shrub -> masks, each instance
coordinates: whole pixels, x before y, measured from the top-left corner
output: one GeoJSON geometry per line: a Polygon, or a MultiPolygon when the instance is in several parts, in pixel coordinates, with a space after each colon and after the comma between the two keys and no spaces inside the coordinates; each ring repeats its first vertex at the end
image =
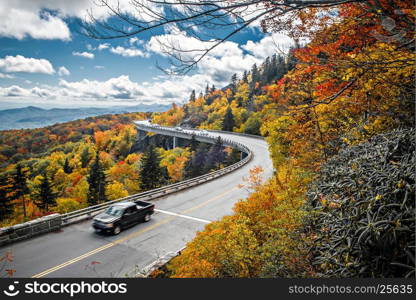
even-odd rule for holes
{"type": "Polygon", "coordinates": [[[379,135],[360,145],[345,149],[326,163],[322,168],[318,179],[313,183],[308,195],[310,209],[309,224],[315,233],[315,239],[313,249],[313,263],[319,275],[329,277],[414,277],[415,270],[415,129],[402,129],[379,135]]]}

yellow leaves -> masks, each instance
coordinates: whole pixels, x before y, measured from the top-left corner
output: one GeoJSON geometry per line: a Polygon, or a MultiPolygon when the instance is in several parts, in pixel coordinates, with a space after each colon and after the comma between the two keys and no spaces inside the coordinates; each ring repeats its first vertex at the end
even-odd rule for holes
{"type": "Polygon", "coordinates": [[[79,209],[83,208],[83,206],[80,202],[73,198],[58,198],[56,201],[57,204],[55,208],[55,211],[62,214],[66,213],[79,209]]]}
{"type": "Polygon", "coordinates": [[[304,191],[311,179],[309,175],[287,163],[279,169],[278,175],[263,185],[258,185],[258,176],[262,172],[261,168],[251,169],[251,181],[255,183],[257,190],[246,199],[239,201],[234,208],[235,215],[225,217],[221,221],[213,222],[206,226],[204,231],[198,233],[195,239],[188,244],[186,249],[168,265],[168,269],[172,271],[173,277],[256,277],[260,275],[268,260],[274,260],[277,254],[280,260],[277,264],[284,264],[292,268],[305,268],[306,260],[301,257],[305,254],[300,251],[293,234],[300,225],[304,214],[300,209],[304,204],[304,191]]]}
{"type": "Polygon", "coordinates": [[[172,104],[172,108],[165,112],[161,113],[154,113],[152,116],[152,122],[158,124],[168,126],[175,126],[180,123],[185,115],[183,108],[176,105],[177,104],[172,104]]]}
{"type": "Polygon", "coordinates": [[[116,164],[115,164],[109,169],[106,172],[107,175],[109,180],[116,181],[123,183],[126,179],[137,179],[139,175],[138,174],[138,168],[136,165],[132,165],[128,164],[124,161],[121,161],[116,164]]]}
{"type": "Polygon", "coordinates": [[[258,246],[255,237],[247,224],[249,220],[242,216],[225,217],[222,221],[210,223],[203,232],[199,232],[194,240],[189,243],[187,247],[180,256],[176,258],[169,264],[168,268],[173,271],[173,277],[253,277],[259,265],[259,257],[254,254],[258,246]]]}
{"type": "Polygon", "coordinates": [[[96,145],[99,150],[106,150],[109,143],[113,134],[113,132],[109,130],[105,131],[98,131],[94,133],[94,140],[96,145]]]}
{"type": "Polygon", "coordinates": [[[401,180],[397,183],[397,187],[400,189],[403,188],[406,184],[407,183],[403,180],[401,180]]]}
{"type": "Polygon", "coordinates": [[[176,182],[180,181],[184,179],[184,170],[187,162],[190,156],[190,152],[188,148],[182,148],[178,147],[170,150],[165,150],[161,147],[159,151],[161,155],[161,166],[167,167],[168,174],[172,182],[176,182]]]}
{"type": "Polygon", "coordinates": [[[126,190],[125,189],[123,184],[119,182],[115,181],[114,181],[107,185],[106,190],[105,192],[108,200],[113,200],[121,198],[128,196],[128,191],[126,190]]]}
{"type": "Polygon", "coordinates": [[[140,153],[133,153],[131,154],[130,154],[126,157],[125,162],[131,165],[136,164],[138,163],[143,155],[142,153],[138,154],[140,153]]]}
{"type": "Polygon", "coordinates": [[[245,185],[241,185],[241,187],[245,187],[250,191],[254,191],[260,187],[262,185],[263,181],[263,175],[264,169],[260,166],[255,166],[249,170],[249,176],[247,177],[243,177],[243,181],[247,183],[245,185]]]}

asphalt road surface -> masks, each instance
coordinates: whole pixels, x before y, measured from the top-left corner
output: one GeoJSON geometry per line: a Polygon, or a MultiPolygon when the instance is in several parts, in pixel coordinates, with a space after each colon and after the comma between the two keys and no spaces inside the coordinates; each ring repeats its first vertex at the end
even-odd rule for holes
{"type": "Polygon", "coordinates": [[[221,135],[222,137],[237,141],[251,148],[254,154],[252,161],[243,167],[229,174],[203,184],[177,193],[153,200],[157,210],[148,223],[141,223],[123,231],[116,236],[95,233],[91,226],[91,220],[65,227],[61,231],[50,233],[9,245],[0,248],[0,255],[10,250],[15,259],[8,268],[16,270],[14,277],[127,277],[134,276],[145,267],[170,252],[174,252],[185,246],[208,223],[230,214],[235,203],[248,195],[248,191],[238,186],[244,183],[243,177],[248,175],[249,170],[255,166],[260,166],[264,169],[263,178],[267,179],[272,175],[273,169],[266,142],[258,139],[227,134],[212,133],[213,136],[221,135]]]}

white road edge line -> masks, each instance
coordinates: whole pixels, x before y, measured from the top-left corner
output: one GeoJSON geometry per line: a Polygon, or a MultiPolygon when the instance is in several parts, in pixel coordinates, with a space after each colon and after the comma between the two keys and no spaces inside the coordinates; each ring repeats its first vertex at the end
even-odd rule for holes
{"type": "Polygon", "coordinates": [[[188,219],[200,222],[205,223],[207,224],[213,222],[208,220],[193,217],[185,215],[179,214],[173,212],[169,212],[164,210],[156,209],[154,209],[154,211],[165,214],[171,215],[188,219]]]}

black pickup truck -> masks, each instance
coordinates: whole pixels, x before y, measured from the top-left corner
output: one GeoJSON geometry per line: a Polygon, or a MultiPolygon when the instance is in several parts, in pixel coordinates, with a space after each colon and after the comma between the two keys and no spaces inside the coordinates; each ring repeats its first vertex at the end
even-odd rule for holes
{"type": "Polygon", "coordinates": [[[116,235],[120,233],[122,229],[133,225],[142,221],[146,222],[150,220],[151,216],[154,212],[154,204],[148,202],[142,201],[135,201],[133,202],[122,202],[116,203],[110,206],[102,213],[96,216],[93,220],[92,227],[97,231],[101,231],[110,232],[116,235]]]}

